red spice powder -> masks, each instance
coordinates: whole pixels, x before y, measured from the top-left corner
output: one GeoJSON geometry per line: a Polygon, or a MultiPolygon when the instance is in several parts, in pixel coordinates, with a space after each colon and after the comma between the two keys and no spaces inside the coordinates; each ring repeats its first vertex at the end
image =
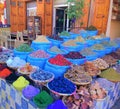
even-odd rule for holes
{"type": "Polygon", "coordinates": [[[49,61],[52,65],[53,64],[61,66],[67,66],[73,64],[70,62],[61,55],[59,54],[57,55],[53,58],[49,59],[49,61]]]}

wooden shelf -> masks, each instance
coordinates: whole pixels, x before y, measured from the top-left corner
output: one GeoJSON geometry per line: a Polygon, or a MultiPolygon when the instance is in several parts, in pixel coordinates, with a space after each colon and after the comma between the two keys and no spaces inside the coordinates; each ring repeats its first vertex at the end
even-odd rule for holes
{"type": "Polygon", "coordinates": [[[113,4],[112,13],[112,20],[115,20],[119,21],[120,19],[120,1],[117,0],[113,0],[113,4]]]}
{"type": "Polygon", "coordinates": [[[113,0],[113,4],[119,5],[120,7],[120,2],[114,1],[113,0]]]}

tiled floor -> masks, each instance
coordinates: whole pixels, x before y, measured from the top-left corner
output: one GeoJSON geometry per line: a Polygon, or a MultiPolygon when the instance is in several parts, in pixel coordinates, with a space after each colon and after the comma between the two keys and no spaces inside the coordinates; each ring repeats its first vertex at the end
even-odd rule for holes
{"type": "Polygon", "coordinates": [[[120,99],[118,100],[117,101],[113,107],[110,109],[120,109],[120,99]]]}

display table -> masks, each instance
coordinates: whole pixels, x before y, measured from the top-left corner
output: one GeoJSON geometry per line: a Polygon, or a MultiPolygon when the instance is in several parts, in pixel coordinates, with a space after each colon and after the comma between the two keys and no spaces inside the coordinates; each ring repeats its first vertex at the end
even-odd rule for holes
{"type": "Polygon", "coordinates": [[[120,82],[116,83],[114,83],[114,88],[109,90],[108,92],[108,96],[103,100],[99,101],[95,102],[97,101],[94,101],[94,108],[92,109],[109,109],[115,104],[116,100],[118,100],[120,97],[120,82]]]}
{"type": "Polygon", "coordinates": [[[38,109],[37,106],[32,102],[34,101],[31,101],[23,97],[21,92],[17,91],[13,86],[5,82],[7,81],[0,79],[0,109],[38,109]]]}
{"type": "MultiPolygon", "coordinates": [[[[0,109],[38,109],[36,105],[33,103],[34,102],[27,99],[22,96],[21,92],[18,91],[12,86],[5,82],[7,81],[0,79],[0,109]]],[[[94,108],[91,109],[109,109],[113,106],[116,101],[120,96],[120,82],[117,83],[114,83],[114,88],[109,91],[108,90],[108,95],[104,100],[98,101],[94,101],[94,108]]]]}

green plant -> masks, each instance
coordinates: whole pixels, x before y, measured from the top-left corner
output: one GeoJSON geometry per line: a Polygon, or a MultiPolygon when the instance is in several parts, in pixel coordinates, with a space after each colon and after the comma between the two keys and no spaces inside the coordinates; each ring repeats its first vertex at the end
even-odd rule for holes
{"type": "Polygon", "coordinates": [[[69,19],[73,21],[71,22],[75,22],[75,20],[83,16],[84,15],[83,11],[84,5],[84,1],[86,0],[67,0],[68,6],[67,10],[66,8],[66,12],[67,14],[69,19]]]}
{"type": "Polygon", "coordinates": [[[59,34],[62,36],[70,36],[70,34],[66,31],[64,31],[59,34]]]}
{"type": "Polygon", "coordinates": [[[97,30],[98,29],[94,26],[92,25],[88,27],[87,26],[86,30],[93,31],[93,30],[97,30]]]}

